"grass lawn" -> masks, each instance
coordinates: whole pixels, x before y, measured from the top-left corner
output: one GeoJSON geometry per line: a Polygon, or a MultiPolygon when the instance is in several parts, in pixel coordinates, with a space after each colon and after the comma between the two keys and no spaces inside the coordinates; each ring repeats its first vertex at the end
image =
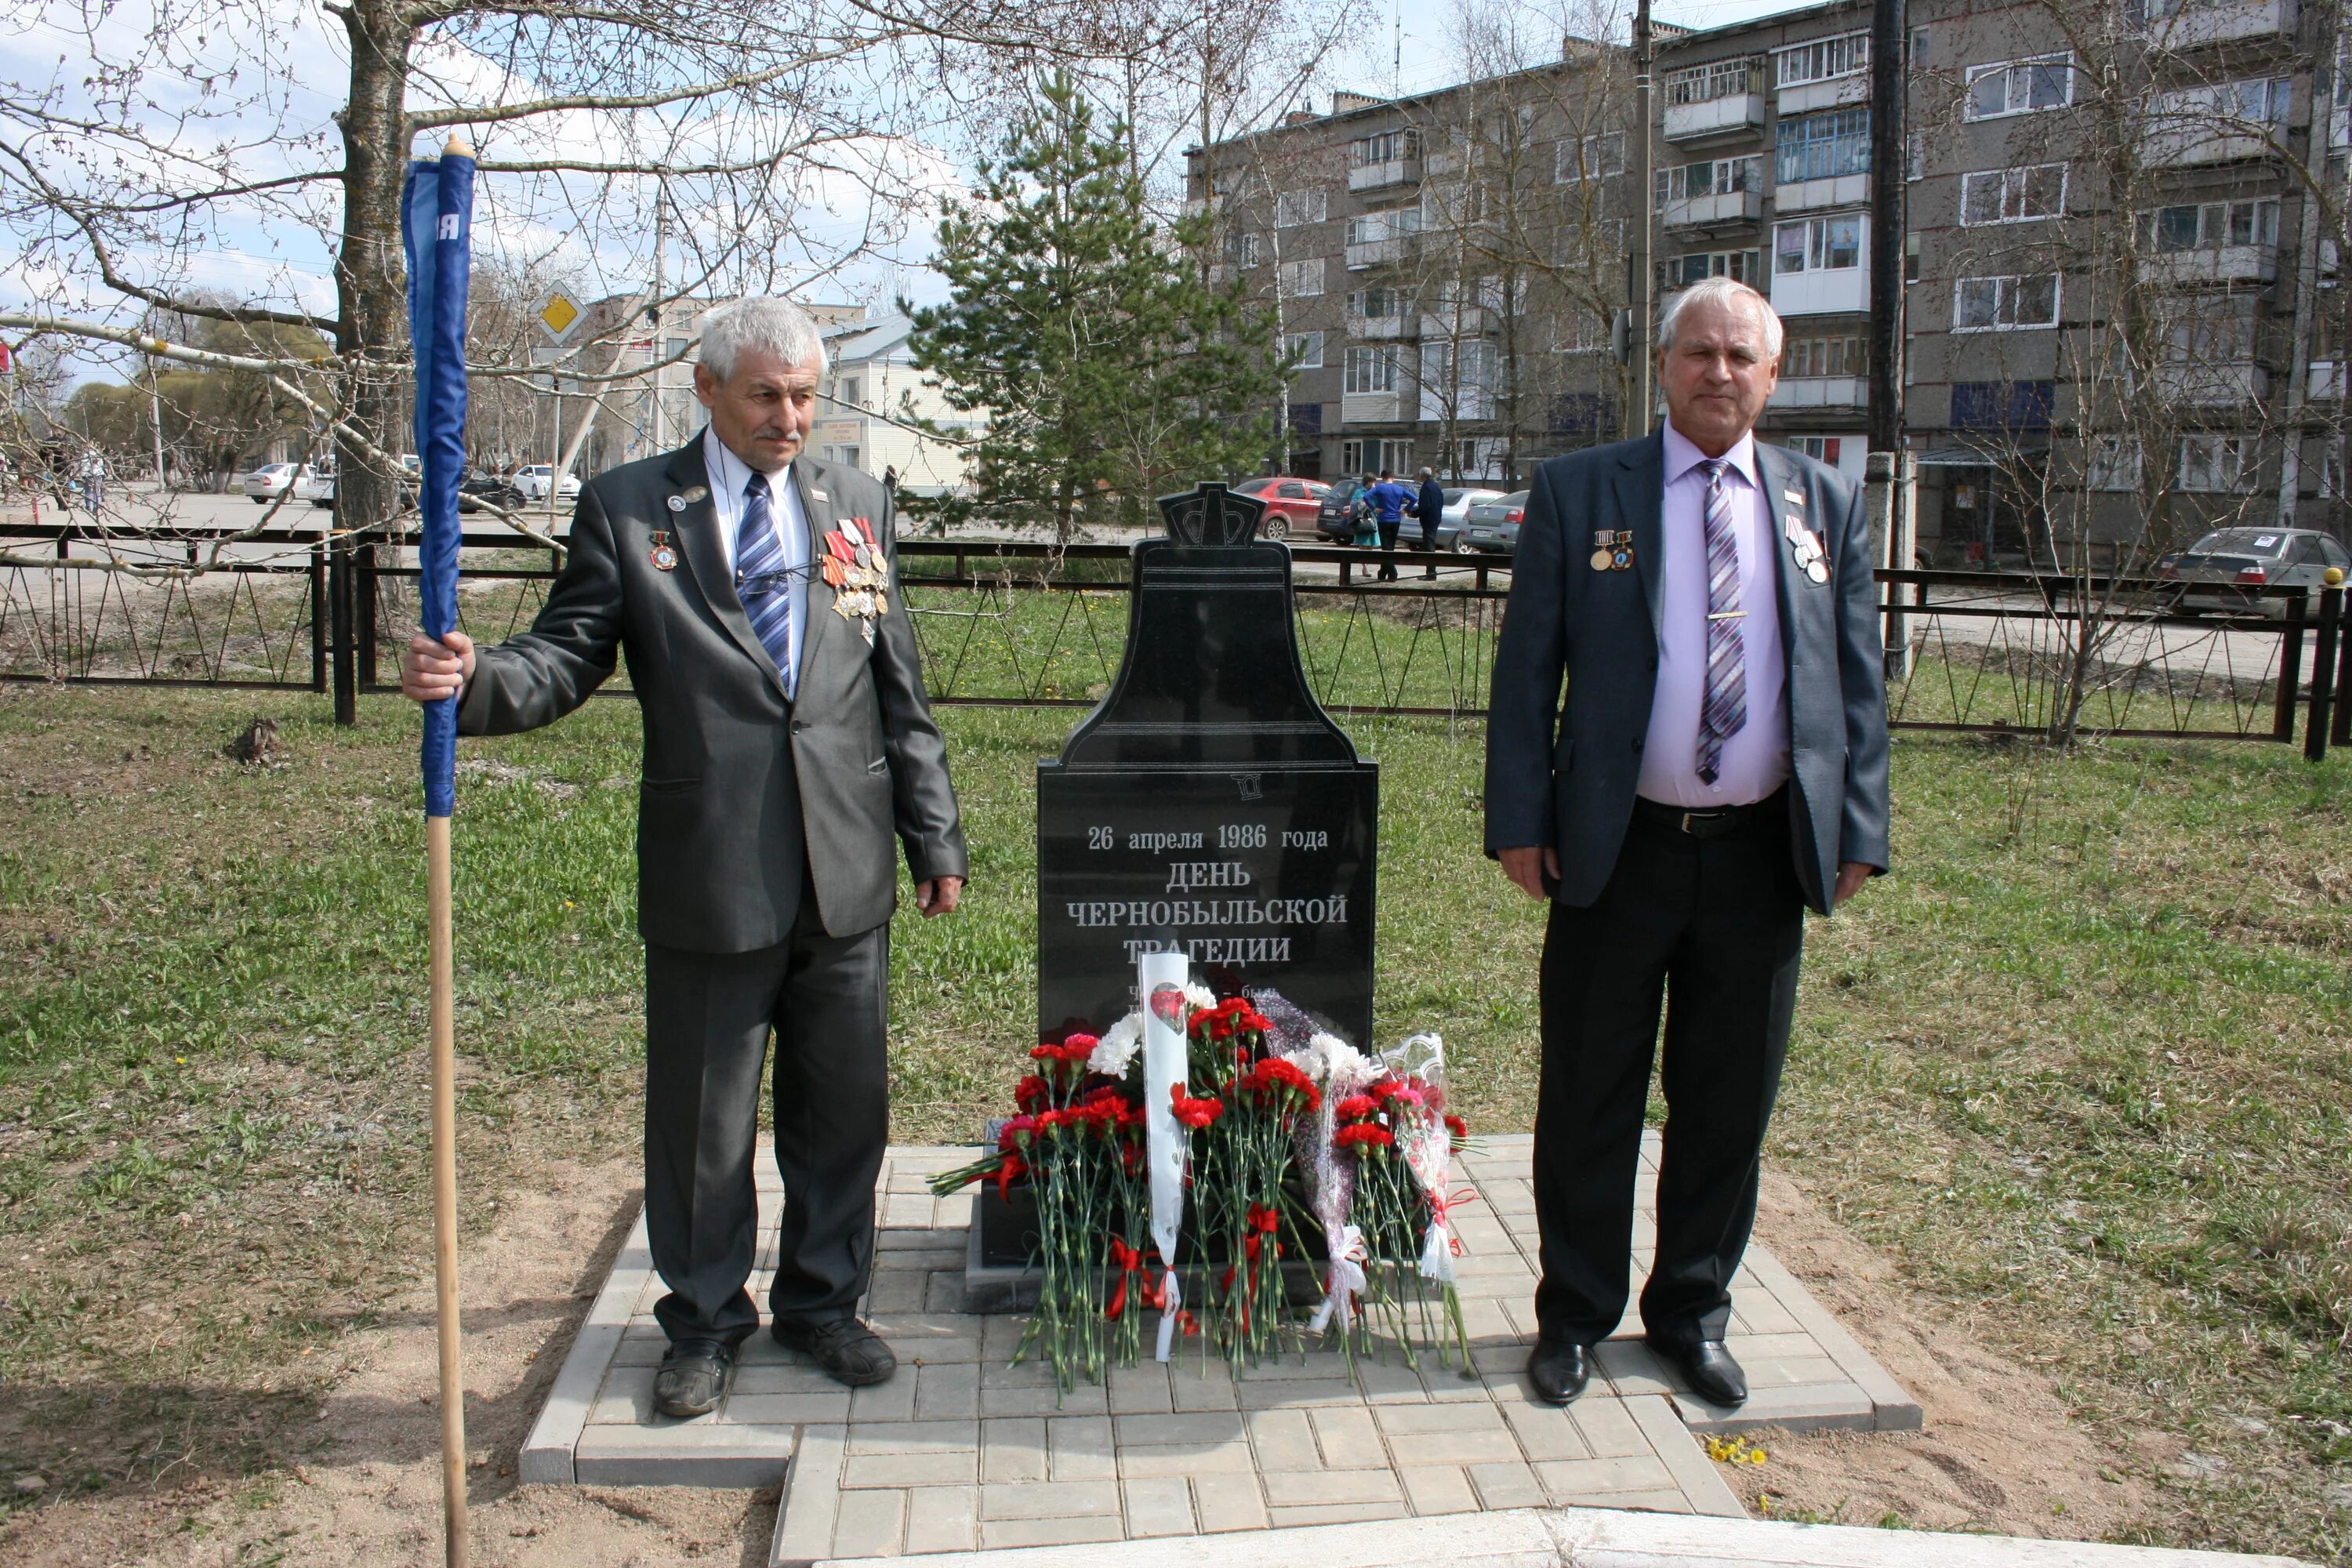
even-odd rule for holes
{"type": "MultiPolygon", "coordinates": [[[[2164,1503],[2140,1539],[2278,1551],[2352,1564],[2352,764],[2313,770],[2278,747],[2115,744],[2062,759],[2030,746],[1904,738],[1895,751],[1897,876],[1812,934],[1798,1033],[1771,1156],[1983,1340],[2046,1371],[2122,1467],[2148,1471],[2164,1503]]],[[[0,700],[0,1478],[37,1468],[63,1488],[137,1487],[282,1467],[337,1363],[338,1336],[427,1265],[421,855],[413,715],[391,699],[368,699],[356,731],[332,729],[323,699],[16,687],[0,700]],[[242,770],[220,748],[256,712],[278,719],[285,761],[242,770]]],[[[457,844],[465,1183],[473,1226],[558,1159],[635,1149],[639,958],[631,931],[636,717],[627,702],[600,702],[546,734],[466,745],[457,844]]],[[[1380,1034],[1442,1030],[1475,1125],[1525,1128],[1534,1096],[1535,969],[1542,917],[1478,858],[1481,726],[1355,720],[1349,728],[1383,767],[1380,1034]]],[[[976,864],[967,911],[945,921],[901,921],[893,950],[897,1135],[963,1140],[1008,1089],[1034,1002],[1034,760],[1055,750],[1072,712],[944,711],[976,864]]]]}

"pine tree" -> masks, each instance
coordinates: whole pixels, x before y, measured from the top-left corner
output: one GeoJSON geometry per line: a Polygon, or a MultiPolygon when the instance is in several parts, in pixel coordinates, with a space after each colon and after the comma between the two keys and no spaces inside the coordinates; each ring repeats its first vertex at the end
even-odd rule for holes
{"type": "Polygon", "coordinates": [[[948,304],[913,311],[912,355],[951,408],[986,423],[968,454],[967,492],[938,503],[943,517],[1017,525],[1050,521],[1056,541],[1067,541],[1080,523],[1144,521],[1157,495],[1256,470],[1273,439],[1268,403],[1280,389],[1272,316],[1248,308],[1243,285],[1211,288],[1198,258],[1208,234],[1205,215],[1163,234],[1146,217],[1142,187],[1129,165],[1118,126],[1098,132],[1093,110],[1074,81],[1049,77],[1005,141],[1001,159],[982,163],[974,199],[944,202],[935,265],[952,284],[948,304]]]}

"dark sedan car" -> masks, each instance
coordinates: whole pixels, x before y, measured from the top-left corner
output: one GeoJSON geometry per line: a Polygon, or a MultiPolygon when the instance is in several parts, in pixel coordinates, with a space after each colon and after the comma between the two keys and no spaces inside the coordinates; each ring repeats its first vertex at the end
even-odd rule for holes
{"type": "Polygon", "coordinates": [[[1467,514],[1461,540],[1468,550],[1478,552],[1509,554],[1514,552],[1529,491],[1523,489],[1472,505],[1467,514]]]}
{"type": "Polygon", "coordinates": [[[1316,519],[1317,532],[1324,541],[1345,543],[1351,541],[1357,531],[1358,501],[1367,488],[1360,479],[1343,479],[1331,485],[1321,498],[1316,519]]]}
{"type": "Polygon", "coordinates": [[[2210,531],[2185,551],[2170,552],[2158,559],[2153,573],[2161,581],[2183,585],[2171,607],[2187,613],[2210,612],[2284,617],[2290,610],[2285,597],[2257,595],[2242,591],[2250,588],[2305,587],[2316,592],[2328,567],[2352,569],[2352,553],[2331,536],[2313,530],[2235,527],[2210,531]]]}

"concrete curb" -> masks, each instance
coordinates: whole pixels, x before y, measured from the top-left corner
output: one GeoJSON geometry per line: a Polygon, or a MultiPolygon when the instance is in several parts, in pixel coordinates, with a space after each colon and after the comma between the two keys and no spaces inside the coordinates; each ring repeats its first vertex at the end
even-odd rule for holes
{"type": "Polygon", "coordinates": [[[1099,1544],[953,1552],[916,1558],[831,1559],[816,1568],[898,1568],[912,1560],[930,1568],[1072,1568],[1102,1562],[1114,1550],[1121,1568],[1391,1568],[1442,1563],[1452,1568],[2311,1568],[2289,1558],[1999,1537],[1906,1531],[1586,1509],[1506,1510],[1387,1521],[1128,1542],[1108,1549],[1099,1544]]]}

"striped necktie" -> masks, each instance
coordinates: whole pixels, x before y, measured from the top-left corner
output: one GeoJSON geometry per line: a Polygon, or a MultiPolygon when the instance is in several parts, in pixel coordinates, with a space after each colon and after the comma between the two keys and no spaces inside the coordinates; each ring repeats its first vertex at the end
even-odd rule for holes
{"type": "Polygon", "coordinates": [[[1708,567],[1706,681],[1696,752],[1696,771],[1701,781],[1711,785],[1718,779],[1724,740],[1742,730],[1747,720],[1738,556],[1729,460],[1718,458],[1702,459],[1708,484],[1705,505],[1705,535],[1708,567]]]}
{"type": "Polygon", "coordinates": [[[788,696],[796,685],[790,652],[792,605],[788,573],[773,523],[769,479],[765,474],[754,472],[745,489],[736,540],[736,587],[751,626],[784,679],[788,696]]]}

